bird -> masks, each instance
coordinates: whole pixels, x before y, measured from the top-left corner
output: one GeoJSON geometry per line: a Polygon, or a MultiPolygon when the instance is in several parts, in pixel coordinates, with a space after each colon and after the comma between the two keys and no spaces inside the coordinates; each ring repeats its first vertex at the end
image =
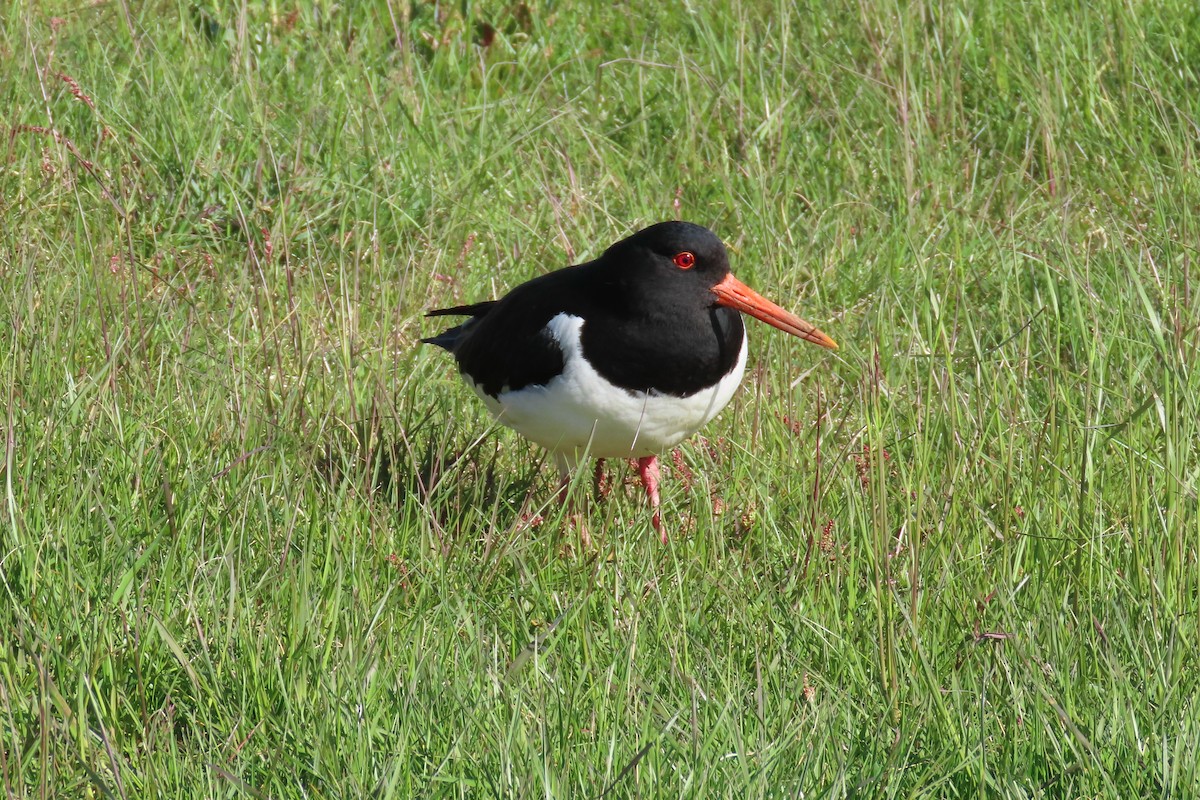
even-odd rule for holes
{"type": "Polygon", "coordinates": [[[465,316],[467,320],[423,341],[452,353],[462,377],[496,420],[549,451],[559,469],[562,499],[571,473],[585,457],[634,459],[652,511],[652,523],[664,544],[669,540],[661,521],[658,457],[707,425],[728,405],[743,377],[747,361],[747,336],[742,313],[812,343],[835,351],[838,344],[821,330],[758,294],[731,274],[727,247],[711,229],[681,220],[652,224],[611,245],[596,259],[543,274],[519,285],[499,299],[428,311],[428,317],[465,316]]]}

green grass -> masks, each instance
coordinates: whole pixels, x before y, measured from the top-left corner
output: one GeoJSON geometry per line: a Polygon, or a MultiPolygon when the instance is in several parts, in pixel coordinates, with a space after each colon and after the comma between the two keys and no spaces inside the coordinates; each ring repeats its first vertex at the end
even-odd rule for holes
{"type": "Polygon", "coordinates": [[[1200,20],[1191,3],[665,3],[641,12],[602,4],[152,3],[15,3],[0,11],[0,329],[4,438],[0,595],[0,782],[7,797],[829,797],[1182,798],[1200,796],[1200,510],[1200,332],[1200,20]],[[554,472],[535,448],[492,424],[442,352],[416,343],[438,329],[424,309],[494,296],[538,273],[586,258],[645,223],[678,216],[711,226],[728,242],[739,277],[827,330],[843,348],[829,355],[753,322],[749,377],[729,410],[680,452],[691,481],[667,460],[663,502],[675,535],[661,547],[625,465],[608,465],[612,494],[586,511],[597,549],[583,552],[554,500],[554,472]]]}

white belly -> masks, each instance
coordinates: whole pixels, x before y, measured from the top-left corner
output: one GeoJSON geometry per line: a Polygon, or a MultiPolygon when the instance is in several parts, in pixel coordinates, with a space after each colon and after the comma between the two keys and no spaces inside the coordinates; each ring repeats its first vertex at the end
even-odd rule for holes
{"type": "Polygon", "coordinates": [[[487,395],[464,374],[465,378],[498,421],[553,452],[561,469],[574,464],[585,455],[602,458],[643,457],[669,449],[707,424],[728,404],[744,374],[747,352],[745,334],[735,367],[714,386],[683,398],[651,392],[633,392],[614,386],[597,373],[583,357],[580,336],[583,319],[560,313],[546,326],[563,351],[564,371],[544,385],[527,387],[514,391],[503,390],[496,399],[487,395]]]}

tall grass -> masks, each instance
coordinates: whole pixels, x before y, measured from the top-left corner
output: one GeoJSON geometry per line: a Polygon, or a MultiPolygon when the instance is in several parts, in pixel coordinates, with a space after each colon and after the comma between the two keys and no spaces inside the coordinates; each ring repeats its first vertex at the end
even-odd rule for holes
{"type": "Polygon", "coordinates": [[[639,10],[595,4],[14,4],[0,11],[4,137],[0,189],[0,352],[5,431],[0,672],[0,780],[8,797],[719,796],[756,797],[1190,797],[1200,793],[1197,331],[1200,303],[1192,278],[1200,239],[1200,18],[1190,4],[670,3],[639,10]],[[609,464],[607,497],[588,504],[589,550],[554,503],[553,473],[537,450],[489,420],[442,353],[418,346],[425,308],[494,297],[533,275],[593,256],[640,225],[676,216],[712,226],[727,242],[740,278],[822,326],[843,348],[828,356],[751,323],[752,371],[732,407],[665,465],[665,510],[673,538],[661,547],[626,467],[609,464]]]}

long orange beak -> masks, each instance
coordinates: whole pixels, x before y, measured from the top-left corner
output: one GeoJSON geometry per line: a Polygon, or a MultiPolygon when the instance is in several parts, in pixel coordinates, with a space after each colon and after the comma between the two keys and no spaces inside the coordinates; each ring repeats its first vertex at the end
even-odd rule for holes
{"type": "Polygon", "coordinates": [[[838,348],[837,343],[813,325],[803,320],[763,297],[730,274],[712,288],[719,305],[730,307],[750,315],[776,328],[826,348],[834,350],[838,348]]]}

